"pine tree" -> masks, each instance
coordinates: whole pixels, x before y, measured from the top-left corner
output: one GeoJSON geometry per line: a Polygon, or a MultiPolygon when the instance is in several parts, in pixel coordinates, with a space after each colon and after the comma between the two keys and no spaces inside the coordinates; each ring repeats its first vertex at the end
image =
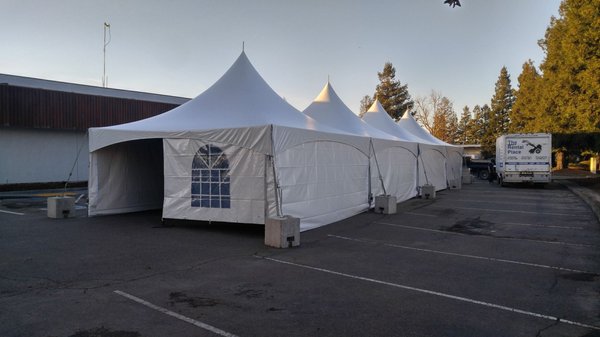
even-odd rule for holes
{"type": "Polygon", "coordinates": [[[481,139],[482,151],[486,156],[491,156],[495,155],[495,141],[498,136],[508,133],[511,112],[514,102],[514,92],[511,86],[510,76],[507,71],[506,67],[502,67],[501,71],[495,86],[495,92],[491,100],[491,108],[486,106],[490,110],[481,112],[486,115],[488,123],[485,127],[484,135],[481,139]]]}
{"type": "Polygon", "coordinates": [[[473,144],[481,144],[481,139],[482,141],[484,131],[483,127],[484,127],[486,123],[484,119],[483,113],[480,105],[476,105],[473,110],[473,116],[472,123],[469,129],[472,131],[473,139],[473,144]]]}
{"type": "Polygon", "coordinates": [[[474,106],[473,113],[474,115],[472,128],[474,136],[474,143],[479,143],[482,147],[482,154],[484,157],[490,157],[495,155],[494,149],[495,145],[495,138],[493,134],[491,125],[490,121],[491,111],[490,107],[487,104],[482,107],[478,105],[474,106]]]}
{"type": "Polygon", "coordinates": [[[543,74],[542,86],[540,90],[545,120],[552,120],[552,123],[545,122],[550,131],[570,132],[595,131],[600,130],[600,47],[600,0],[562,0],[559,11],[559,18],[553,18],[546,32],[544,40],[539,43],[546,53],[546,57],[540,67],[543,74]]]}
{"type": "MultiPolygon", "coordinates": [[[[491,133],[494,139],[500,135],[508,133],[510,119],[509,119],[515,99],[513,90],[511,86],[511,80],[506,67],[502,67],[499,77],[495,85],[495,92],[491,100],[491,110],[490,121],[491,133]]],[[[494,153],[495,151],[495,144],[494,146],[494,153]]]]}
{"type": "Polygon", "coordinates": [[[518,78],[519,88],[515,93],[515,101],[510,116],[509,132],[513,133],[540,132],[548,131],[543,126],[544,114],[541,106],[539,89],[541,84],[541,77],[532,61],[530,60],[523,64],[522,71],[518,78]]]}
{"type": "Polygon", "coordinates": [[[460,120],[457,127],[457,144],[471,144],[472,142],[470,133],[469,126],[472,120],[471,113],[468,106],[465,106],[463,109],[460,120]]]}
{"type": "Polygon", "coordinates": [[[470,120],[467,125],[466,132],[466,136],[468,140],[468,144],[480,144],[480,138],[478,138],[477,133],[480,131],[477,127],[477,123],[476,119],[472,117],[470,120]]]}
{"type": "Polygon", "coordinates": [[[409,93],[407,84],[402,85],[400,81],[395,79],[396,71],[391,62],[386,62],[383,71],[378,73],[380,84],[377,85],[375,94],[373,98],[378,100],[391,117],[395,120],[399,120],[405,112],[411,110],[414,104],[409,93]]]}
{"type": "Polygon", "coordinates": [[[459,144],[460,139],[459,138],[459,125],[458,118],[455,112],[452,109],[452,113],[448,116],[447,127],[449,138],[445,141],[451,144],[459,144]]]}

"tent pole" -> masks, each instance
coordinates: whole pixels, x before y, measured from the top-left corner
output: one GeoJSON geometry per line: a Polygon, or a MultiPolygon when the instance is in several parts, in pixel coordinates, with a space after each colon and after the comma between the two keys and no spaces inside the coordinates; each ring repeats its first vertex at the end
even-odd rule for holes
{"type": "Polygon", "coordinates": [[[385,195],[387,195],[387,191],[386,191],[385,187],[381,173],[374,147],[372,140],[372,137],[370,140],[370,144],[373,151],[373,156],[375,160],[379,180],[381,184],[384,194],[385,195]]]}
{"type": "Polygon", "coordinates": [[[424,161],[422,157],[421,151],[419,151],[420,153],[421,161],[423,165],[423,168],[426,181],[426,184],[429,184],[429,182],[427,174],[425,164],[424,166],[424,161]]]}
{"type": "Polygon", "coordinates": [[[270,160],[269,155],[265,155],[264,160],[265,160],[264,165],[264,217],[265,226],[266,224],[267,219],[269,216],[269,207],[268,186],[269,179],[268,174],[269,176],[268,171],[270,163],[270,160]]]}
{"type": "Polygon", "coordinates": [[[421,193],[420,192],[419,187],[420,182],[419,165],[419,155],[420,157],[419,143],[417,143],[417,147],[416,166],[416,173],[417,171],[416,178],[416,186],[417,194],[421,193]]]}
{"type": "Polygon", "coordinates": [[[372,175],[371,170],[371,162],[370,153],[371,149],[369,147],[369,153],[368,164],[369,162],[368,169],[368,199],[369,209],[371,208],[373,199],[372,186],[371,179],[372,175]]]}
{"type": "Polygon", "coordinates": [[[280,196],[281,190],[276,176],[276,172],[274,156],[268,156],[270,159],[271,165],[270,165],[272,170],[274,187],[275,199],[276,212],[278,217],[284,216],[282,215],[281,202],[281,194],[280,196]]]}
{"type": "Polygon", "coordinates": [[[282,212],[281,201],[281,190],[278,181],[276,171],[275,162],[274,139],[274,134],[273,136],[274,128],[273,124],[270,125],[271,147],[271,155],[270,153],[272,172],[273,176],[275,196],[275,200],[277,216],[279,217],[283,216],[282,212]]]}

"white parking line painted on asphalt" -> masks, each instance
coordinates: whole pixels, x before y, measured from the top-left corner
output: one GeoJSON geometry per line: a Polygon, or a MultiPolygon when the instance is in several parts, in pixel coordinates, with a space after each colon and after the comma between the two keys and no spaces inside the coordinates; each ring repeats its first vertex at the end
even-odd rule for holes
{"type": "Polygon", "coordinates": [[[561,193],[557,191],[549,191],[546,193],[518,193],[513,190],[509,191],[508,190],[503,192],[496,190],[491,194],[489,188],[482,188],[478,189],[470,189],[465,192],[469,195],[483,195],[483,197],[501,197],[509,194],[511,198],[520,199],[538,199],[543,198],[544,200],[549,199],[566,199],[577,200],[577,197],[573,193],[569,192],[561,193]]]}
{"type": "Polygon", "coordinates": [[[533,317],[545,319],[553,321],[595,330],[600,330],[600,327],[574,321],[564,319],[550,315],[542,314],[510,307],[463,297],[430,290],[384,281],[350,274],[335,271],[323,268],[306,265],[267,257],[257,256],[255,254],[255,257],[278,263],[292,266],[321,272],[353,279],[374,283],[398,288],[427,294],[460,301],[487,307],[520,314],[533,317]]]}
{"type": "MultiPolygon", "coordinates": [[[[559,202],[554,203],[543,200],[539,199],[540,202],[523,202],[519,201],[518,204],[520,206],[534,206],[541,205],[542,200],[543,202],[543,206],[547,208],[566,210],[571,211],[575,207],[565,206],[564,202],[559,203],[559,202]]],[[[459,202],[476,203],[482,203],[491,204],[489,203],[498,204],[506,204],[513,205],[517,203],[514,201],[500,201],[496,200],[490,201],[491,200],[474,199],[452,198],[445,201],[459,202]]],[[[583,207],[583,204],[579,203],[576,203],[580,211],[587,211],[587,208],[583,207]]]]}
{"type": "Polygon", "coordinates": [[[523,226],[540,227],[547,228],[568,229],[575,229],[580,230],[585,229],[585,227],[577,226],[567,226],[553,225],[533,224],[523,223],[507,222],[503,222],[505,223],[500,223],[498,224],[505,225],[523,226]]]}
{"type": "Polygon", "coordinates": [[[196,320],[182,315],[161,307],[153,304],[142,299],[132,295],[119,290],[115,290],[114,293],[129,299],[133,301],[160,312],[173,317],[191,324],[206,330],[212,332],[221,336],[230,337],[237,337],[237,336],[228,332],[222,330],[210,325],[196,320]]]}
{"type": "MultiPolygon", "coordinates": [[[[74,205],[74,209],[77,210],[83,210],[89,208],[86,206],[78,205],[74,205]]],[[[46,211],[47,211],[47,208],[39,208],[39,210],[46,211]]]]}
{"type": "Polygon", "coordinates": [[[576,243],[572,243],[557,241],[550,241],[522,238],[501,237],[482,235],[474,235],[457,232],[418,227],[403,225],[381,222],[374,222],[371,224],[377,224],[395,227],[416,230],[433,232],[452,235],[473,236],[485,239],[495,239],[517,241],[525,241],[543,243],[547,244],[562,245],[581,247],[599,247],[596,245],[576,243]]]}
{"type": "Polygon", "coordinates": [[[16,215],[22,215],[20,216],[24,215],[24,213],[14,212],[10,211],[0,210],[1,213],[4,213],[16,215]]]}
{"type": "Polygon", "coordinates": [[[506,263],[520,265],[532,267],[550,269],[576,273],[582,273],[599,275],[600,273],[593,272],[559,267],[541,264],[533,263],[511,260],[488,257],[467,254],[463,254],[420,248],[388,243],[383,243],[372,240],[363,239],[359,239],[335,235],[329,234],[328,237],[370,244],[380,244],[387,247],[398,248],[422,252],[467,258],[483,260],[494,262],[506,263]]]}
{"type": "MultiPolygon", "coordinates": [[[[589,211],[584,214],[562,213],[546,212],[526,211],[514,210],[508,210],[490,209],[486,208],[468,207],[460,207],[452,206],[452,209],[457,209],[472,210],[492,212],[509,213],[533,214],[542,215],[562,216],[577,217],[583,216],[589,214],[589,211]]],[[[427,207],[448,209],[448,207],[431,205],[427,207]]]]}

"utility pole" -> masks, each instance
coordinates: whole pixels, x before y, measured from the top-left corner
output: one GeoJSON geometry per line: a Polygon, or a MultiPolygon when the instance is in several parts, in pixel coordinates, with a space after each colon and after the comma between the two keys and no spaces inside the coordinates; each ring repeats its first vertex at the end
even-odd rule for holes
{"type": "Polygon", "coordinates": [[[106,71],[106,47],[110,42],[111,39],[110,24],[104,22],[104,34],[103,55],[103,69],[102,86],[105,87],[109,84],[107,82],[106,71]],[[108,43],[107,40],[107,29],[108,31],[108,35],[109,35],[108,39],[108,43]]]}

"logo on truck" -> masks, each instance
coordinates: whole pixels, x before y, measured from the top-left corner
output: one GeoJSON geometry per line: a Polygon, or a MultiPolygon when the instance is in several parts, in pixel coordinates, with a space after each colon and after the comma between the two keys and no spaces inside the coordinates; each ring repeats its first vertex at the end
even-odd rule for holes
{"type": "Polygon", "coordinates": [[[507,140],[507,154],[512,155],[521,155],[522,151],[527,150],[531,154],[540,154],[542,150],[542,144],[535,144],[527,140],[522,140],[520,144],[515,140],[507,140]],[[531,148],[526,148],[527,145],[531,148]]]}
{"type": "Polygon", "coordinates": [[[529,153],[533,154],[534,153],[540,154],[538,153],[540,153],[542,149],[542,145],[540,144],[534,144],[527,140],[523,140],[522,142],[529,146],[531,146],[531,149],[529,149],[529,153]]]}

